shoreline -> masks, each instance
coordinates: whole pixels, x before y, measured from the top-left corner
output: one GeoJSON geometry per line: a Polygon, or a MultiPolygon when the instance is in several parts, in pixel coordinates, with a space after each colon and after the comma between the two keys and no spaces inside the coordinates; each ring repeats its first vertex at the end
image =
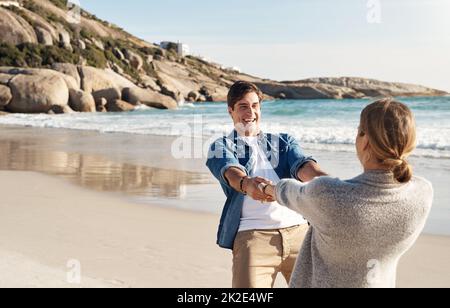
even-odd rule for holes
{"type": "MultiPolygon", "coordinates": [[[[122,133],[103,134],[98,132],[47,128],[36,128],[0,125],[0,155],[5,158],[0,163],[0,170],[32,171],[54,176],[90,190],[105,192],[128,201],[166,208],[173,208],[203,213],[220,214],[225,200],[223,193],[217,182],[210,174],[205,165],[205,158],[189,159],[174,159],[170,154],[172,143],[175,137],[140,135],[130,135],[122,133]]],[[[450,193],[444,184],[450,182],[450,159],[435,159],[411,158],[416,174],[431,180],[435,189],[435,201],[430,218],[424,233],[438,235],[450,235],[450,193]]],[[[362,172],[354,153],[304,150],[307,155],[313,155],[328,173],[343,179],[351,179],[362,172]]]]}

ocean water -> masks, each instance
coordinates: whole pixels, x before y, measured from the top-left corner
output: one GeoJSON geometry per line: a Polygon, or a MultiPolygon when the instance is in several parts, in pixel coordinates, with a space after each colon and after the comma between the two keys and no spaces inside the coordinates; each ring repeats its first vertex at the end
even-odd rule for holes
{"type": "MultiPolygon", "coordinates": [[[[117,132],[134,134],[176,136],[180,135],[211,139],[230,132],[233,128],[227,110],[226,103],[203,103],[201,104],[187,104],[176,110],[159,110],[144,108],[128,113],[79,113],[64,115],[45,115],[13,114],[0,117],[0,124],[7,124],[36,127],[61,128],[80,130],[91,130],[103,133],[113,133],[117,132]]],[[[335,151],[354,151],[354,144],[361,111],[372,100],[285,100],[283,101],[267,101],[263,103],[262,129],[267,132],[287,132],[298,138],[304,148],[335,151]]],[[[450,158],[450,97],[437,97],[433,98],[398,98],[413,110],[416,118],[418,130],[418,147],[414,155],[441,158],[450,158]]]]}

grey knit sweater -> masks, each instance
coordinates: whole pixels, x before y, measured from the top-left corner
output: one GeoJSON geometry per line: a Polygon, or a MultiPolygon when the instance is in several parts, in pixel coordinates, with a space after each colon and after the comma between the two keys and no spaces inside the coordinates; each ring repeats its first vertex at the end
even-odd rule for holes
{"type": "Polygon", "coordinates": [[[306,185],[293,180],[283,180],[276,186],[277,202],[300,213],[309,221],[311,225],[300,253],[290,283],[290,287],[297,288],[367,288],[374,287],[388,288],[396,286],[396,272],[398,263],[403,254],[410,249],[422,231],[432,206],[433,192],[431,184],[424,179],[415,176],[408,184],[400,184],[395,181],[391,172],[371,171],[347,181],[326,177],[319,178],[306,185]]]}

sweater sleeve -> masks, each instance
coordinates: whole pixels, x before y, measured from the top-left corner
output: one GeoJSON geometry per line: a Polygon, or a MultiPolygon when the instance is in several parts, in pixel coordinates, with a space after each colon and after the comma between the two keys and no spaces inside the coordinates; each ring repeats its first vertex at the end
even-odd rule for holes
{"type": "Polygon", "coordinates": [[[291,179],[280,181],[276,187],[276,197],[278,203],[289,208],[294,211],[298,212],[310,222],[313,223],[317,221],[323,215],[320,202],[323,196],[323,178],[318,178],[307,184],[291,179]]]}

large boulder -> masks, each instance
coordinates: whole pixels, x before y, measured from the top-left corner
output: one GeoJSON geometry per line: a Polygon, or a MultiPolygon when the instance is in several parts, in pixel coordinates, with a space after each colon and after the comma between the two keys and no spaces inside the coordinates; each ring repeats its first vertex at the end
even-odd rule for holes
{"type": "Polygon", "coordinates": [[[59,41],[59,46],[68,50],[73,50],[72,46],[71,45],[71,39],[70,35],[68,31],[64,29],[64,27],[60,25],[58,25],[57,30],[59,41]]]}
{"type": "Polygon", "coordinates": [[[63,74],[70,76],[76,81],[76,84],[79,90],[81,87],[81,79],[78,70],[77,66],[72,64],[66,63],[55,63],[52,65],[52,69],[63,74]]]}
{"type": "Polygon", "coordinates": [[[138,70],[140,70],[143,66],[144,63],[142,57],[136,53],[132,51],[127,49],[126,51],[125,49],[125,54],[124,54],[126,59],[129,60],[131,66],[138,70]]]}
{"type": "Polygon", "coordinates": [[[86,43],[82,40],[80,39],[76,41],[76,45],[82,50],[85,50],[86,48],[86,43]]]}
{"type": "Polygon", "coordinates": [[[69,109],[68,105],[69,97],[69,90],[63,78],[55,75],[25,75],[21,74],[14,77],[9,83],[12,95],[12,100],[6,107],[7,111],[22,113],[46,113],[52,110],[53,106],[60,106],[63,112],[67,112],[69,109]]]}
{"type": "Polygon", "coordinates": [[[53,44],[53,39],[51,33],[46,30],[45,29],[40,27],[36,27],[35,30],[37,37],[39,43],[48,46],[52,46],[53,44]]]}
{"type": "Polygon", "coordinates": [[[30,24],[21,17],[17,15],[10,11],[0,7],[0,42],[7,43],[14,45],[25,43],[37,43],[37,38],[35,33],[33,29],[30,24]]]}
{"type": "Polygon", "coordinates": [[[87,66],[83,66],[79,68],[81,80],[81,85],[83,90],[87,92],[94,92],[100,90],[111,88],[116,88],[120,90],[124,88],[135,86],[132,82],[114,72],[113,70],[107,69],[104,70],[92,67],[87,66]]]}
{"type": "Polygon", "coordinates": [[[101,100],[96,101],[96,108],[98,112],[107,112],[106,107],[106,106],[108,103],[106,99],[104,98],[99,99],[101,100]]]}
{"type": "Polygon", "coordinates": [[[195,102],[199,100],[201,95],[196,91],[192,91],[188,93],[187,100],[191,102],[195,102]]]}
{"type": "Polygon", "coordinates": [[[120,100],[116,100],[112,102],[108,102],[106,106],[107,111],[112,112],[124,112],[133,111],[135,108],[135,106],[127,102],[120,100]]]}
{"type": "Polygon", "coordinates": [[[99,49],[103,51],[105,50],[104,44],[99,40],[93,37],[92,40],[92,41],[94,45],[95,46],[99,49]]]}
{"type": "MultiPolygon", "coordinates": [[[[58,35],[56,30],[55,29],[44,17],[37,14],[22,7],[21,11],[26,17],[26,18],[33,26],[34,27],[39,41],[39,34],[37,29],[39,28],[45,31],[46,35],[49,34],[51,37],[51,41],[53,42],[57,42],[58,40],[58,35]]],[[[48,37],[46,41],[49,41],[48,37]]],[[[41,43],[40,40],[39,43],[41,43]]]]}
{"type": "Polygon", "coordinates": [[[98,103],[101,99],[105,99],[108,102],[113,102],[116,100],[121,99],[122,95],[121,91],[117,88],[107,88],[109,89],[104,89],[92,92],[92,96],[93,96],[96,103],[98,103]]]}
{"type": "Polygon", "coordinates": [[[0,67],[0,73],[2,73],[12,75],[17,75],[21,74],[26,75],[30,75],[51,76],[55,76],[61,78],[65,81],[67,88],[72,89],[79,89],[79,86],[76,80],[72,77],[54,70],[48,69],[44,69],[22,68],[0,67]]]}
{"type": "Polygon", "coordinates": [[[0,68],[0,84],[3,85],[8,85],[9,81],[15,76],[7,73],[2,73],[0,68]]]}
{"type": "Polygon", "coordinates": [[[148,88],[152,90],[157,92],[161,92],[161,88],[157,83],[156,79],[153,78],[147,75],[141,75],[140,78],[140,83],[143,87],[148,88]]]}
{"type": "Polygon", "coordinates": [[[179,102],[183,98],[187,98],[189,93],[192,91],[198,91],[200,87],[198,83],[204,84],[208,82],[215,82],[207,78],[207,80],[203,80],[197,75],[193,78],[194,75],[184,66],[179,64],[166,61],[153,61],[153,65],[158,79],[158,84],[161,88],[161,93],[170,96],[179,102]]]}
{"type": "Polygon", "coordinates": [[[148,89],[144,89],[137,87],[131,88],[125,88],[122,93],[122,98],[126,101],[134,105],[141,103],[146,105],[150,107],[161,109],[176,109],[178,106],[176,101],[170,97],[169,97],[148,89]]]}
{"type": "Polygon", "coordinates": [[[199,92],[202,95],[209,101],[217,102],[220,101],[226,101],[227,99],[228,92],[228,88],[214,84],[207,84],[203,86],[202,86],[199,92]]]}
{"type": "Polygon", "coordinates": [[[124,78],[113,71],[109,69],[103,70],[91,67],[84,66],[79,69],[81,80],[82,89],[87,92],[92,94],[97,103],[99,99],[104,98],[109,102],[113,102],[118,99],[121,99],[121,93],[123,88],[136,86],[132,82],[124,78]]]}
{"type": "Polygon", "coordinates": [[[169,83],[160,79],[158,79],[161,90],[161,93],[168,96],[172,97],[174,100],[179,101],[180,101],[183,96],[182,94],[174,84],[175,83],[169,83]]]}
{"type": "Polygon", "coordinates": [[[122,74],[120,75],[124,74],[124,70],[117,64],[115,63],[111,63],[111,69],[118,74],[122,74]]]}
{"type": "Polygon", "coordinates": [[[74,111],[81,112],[96,112],[96,104],[94,98],[91,94],[84,92],[85,91],[71,89],[70,91],[69,89],[69,105],[74,111]]]}
{"type": "Polygon", "coordinates": [[[47,113],[50,114],[63,114],[74,113],[74,112],[69,106],[53,105],[47,113]]]}
{"type": "Polygon", "coordinates": [[[8,87],[4,85],[0,85],[0,109],[2,109],[7,105],[9,104],[12,98],[12,95],[10,90],[9,87],[8,87]]]}
{"type": "MultiPolygon", "coordinates": [[[[56,72],[58,73],[57,76],[59,76],[64,79],[68,88],[71,89],[79,90],[80,88],[78,82],[71,76],[62,73],[56,72]]],[[[50,75],[52,75],[51,72],[50,75]]]]}

